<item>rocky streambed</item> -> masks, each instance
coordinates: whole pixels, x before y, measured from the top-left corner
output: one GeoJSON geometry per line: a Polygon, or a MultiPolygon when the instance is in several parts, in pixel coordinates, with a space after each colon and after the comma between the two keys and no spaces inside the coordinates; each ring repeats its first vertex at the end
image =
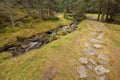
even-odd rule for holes
{"type": "Polygon", "coordinates": [[[42,46],[51,42],[55,40],[57,40],[56,34],[57,36],[58,32],[62,32],[64,33],[60,35],[63,36],[64,34],[73,32],[76,28],[78,23],[78,21],[75,21],[69,25],[62,25],[54,29],[41,33],[39,33],[28,38],[22,38],[18,37],[16,42],[13,44],[9,44],[11,43],[5,44],[1,49],[0,47],[0,52],[8,51],[11,52],[12,56],[14,57],[29,51],[29,50],[42,47],[42,46]]]}

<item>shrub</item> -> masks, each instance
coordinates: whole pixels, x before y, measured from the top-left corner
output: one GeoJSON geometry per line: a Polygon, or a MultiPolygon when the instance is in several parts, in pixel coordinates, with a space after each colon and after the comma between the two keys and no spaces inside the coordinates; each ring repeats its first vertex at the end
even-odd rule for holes
{"type": "Polygon", "coordinates": [[[55,21],[60,19],[57,17],[45,17],[44,20],[50,20],[55,21]]]}

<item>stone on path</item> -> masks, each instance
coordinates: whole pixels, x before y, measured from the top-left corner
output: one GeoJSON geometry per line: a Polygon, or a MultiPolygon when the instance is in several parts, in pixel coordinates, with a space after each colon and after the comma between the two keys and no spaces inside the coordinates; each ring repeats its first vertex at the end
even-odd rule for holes
{"type": "Polygon", "coordinates": [[[102,43],[102,41],[97,39],[92,38],[91,40],[90,38],[90,42],[95,43],[102,43]]]}
{"type": "Polygon", "coordinates": [[[93,70],[94,70],[95,66],[91,63],[88,63],[87,65],[88,69],[93,70]]]}
{"type": "Polygon", "coordinates": [[[92,32],[91,35],[92,36],[96,36],[98,34],[96,32],[92,32]]]}
{"type": "Polygon", "coordinates": [[[86,41],[85,46],[88,48],[92,47],[91,46],[91,44],[87,42],[86,41]]]}
{"type": "Polygon", "coordinates": [[[99,29],[100,30],[94,30],[94,32],[101,33],[103,33],[103,31],[99,29]]]}
{"type": "Polygon", "coordinates": [[[94,49],[90,48],[91,49],[87,48],[83,50],[87,56],[88,55],[91,56],[96,55],[96,51],[94,49]]]}
{"type": "Polygon", "coordinates": [[[100,76],[99,78],[98,76],[98,80],[109,80],[108,77],[104,76],[100,76]]]}
{"type": "Polygon", "coordinates": [[[79,61],[83,64],[87,64],[88,62],[87,58],[82,57],[82,58],[79,59],[79,61]]]}
{"type": "Polygon", "coordinates": [[[108,63],[108,62],[101,60],[100,61],[99,59],[98,64],[103,65],[108,63]]]}
{"type": "Polygon", "coordinates": [[[93,59],[89,59],[88,62],[87,66],[90,70],[94,70],[96,63],[93,59]]]}
{"type": "Polygon", "coordinates": [[[103,48],[102,47],[102,45],[98,44],[94,44],[94,48],[99,49],[103,48]]]}
{"type": "Polygon", "coordinates": [[[87,60],[94,65],[97,63],[92,59],[87,60]]]}
{"type": "Polygon", "coordinates": [[[88,23],[87,22],[87,27],[90,29],[92,29],[91,25],[88,23]]]}
{"type": "Polygon", "coordinates": [[[110,60],[110,59],[107,55],[103,54],[99,54],[98,57],[98,58],[109,62],[110,60]]]}
{"type": "Polygon", "coordinates": [[[80,76],[80,78],[86,78],[87,76],[87,71],[85,67],[86,66],[80,66],[77,71],[78,71],[78,72],[80,76]]]}
{"type": "Polygon", "coordinates": [[[102,66],[104,65],[97,65],[99,66],[95,67],[95,72],[99,75],[106,74],[104,73],[109,73],[110,71],[110,70],[104,67],[102,66]]]}
{"type": "Polygon", "coordinates": [[[99,34],[97,38],[98,39],[102,40],[103,38],[104,40],[104,33],[100,34],[99,34]]]}

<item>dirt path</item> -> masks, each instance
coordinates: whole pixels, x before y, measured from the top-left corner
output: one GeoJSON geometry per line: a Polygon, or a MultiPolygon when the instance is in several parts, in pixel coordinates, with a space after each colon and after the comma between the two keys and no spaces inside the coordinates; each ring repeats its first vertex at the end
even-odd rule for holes
{"type": "Polygon", "coordinates": [[[113,71],[112,70],[111,63],[112,59],[111,61],[112,58],[111,58],[109,50],[108,50],[106,45],[107,45],[106,31],[104,29],[104,24],[99,22],[95,22],[94,26],[91,24],[93,24],[92,21],[88,21],[87,24],[87,26],[90,32],[85,43],[84,44],[83,53],[80,57],[79,61],[81,65],[81,66],[78,67],[77,72],[78,72],[81,79],[90,80],[115,80],[115,76],[113,71]]]}

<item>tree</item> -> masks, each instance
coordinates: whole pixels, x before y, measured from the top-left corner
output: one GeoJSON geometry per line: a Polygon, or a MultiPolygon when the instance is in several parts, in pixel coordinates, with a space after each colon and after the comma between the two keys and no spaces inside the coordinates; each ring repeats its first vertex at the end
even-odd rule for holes
{"type": "Polygon", "coordinates": [[[6,10],[9,15],[11,21],[12,27],[15,27],[15,23],[14,18],[12,11],[11,4],[8,0],[4,0],[4,1],[6,5],[6,10]]]}
{"type": "Polygon", "coordinates": [[[30,0],[21,0],[21,2],[26,11],[29,16],[33,17],[30,7],[30,0]]]}

